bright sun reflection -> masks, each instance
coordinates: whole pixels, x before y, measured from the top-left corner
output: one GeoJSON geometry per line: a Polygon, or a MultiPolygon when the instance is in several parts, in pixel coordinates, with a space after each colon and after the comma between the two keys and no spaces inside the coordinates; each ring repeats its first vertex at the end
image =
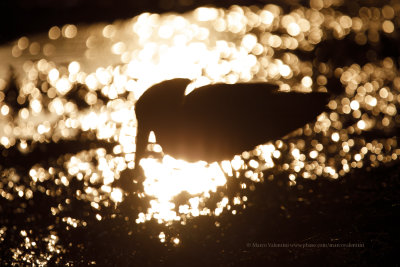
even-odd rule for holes
{"type": "Polygon", "coordinates": [[[181,193],[186,192],[196,197],[189,199],[192,215],[197,216],[200,212],[198,205],[199,199],[203,199],[210,197],[210,192],[216,192],[218,186],[226,185],[226,176],[217,163],[208,164],[202,161],[194,163],[189,163],[182,160],[177,160],[167,155],[161,160],[162,161],[150,158],[142,159],[140,163],[145,173],[146,179],[143,183],[145,193],[149,196],[156,198],[150,202],[151,206],[148,215],[157,218],[159,222],[182,219],[179,215],[187,213],[185,206],[180,206],[178,214],[174,211],[175,205],[172,200],[181,193]]]}
{"type": "Polygon", "coordinates": [[[143,167],[147,178],[144,184],[145,192],[149,195],[158,197],[158,199],[166,200],[170,200],[175,196],[184,191],[194,195],[197,194],[202,194],[211,191],[215,192],[217,187],[226,184],[226,177],[217,163],[213,163],[209,166],[204,162],[189,163],[182,160],[177,160],[169,156],[165,156],[161,162],[151,158],[145,159],[141,162],[141,166],[143,167]]]}

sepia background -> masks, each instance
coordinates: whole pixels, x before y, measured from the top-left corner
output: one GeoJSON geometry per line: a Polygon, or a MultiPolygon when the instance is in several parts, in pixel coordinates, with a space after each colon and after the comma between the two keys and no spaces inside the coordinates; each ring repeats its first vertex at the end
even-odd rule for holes
{"type": "MultiPolygon", "coordinates": [[[[355,265],[397,264],[399,196],[399,113],[400,98],[399,49],[400,1],[353,1],[327,0],[293,1],[122,1],[20,1],[0,2],[0,150],[0,258],[3,265],[98,265],[102,266],[214,264],[222,266],[317,264],[336,265],[355,265]],[[150,136],[149,157],[140,161],[146,177],[143,183],[134,183],[136,120],[134,109],[137,100],[152,84],[176,77],[190,78],[193,82],[188,91],[207,84],[260,81],[276,83],[282,91],[325,92],[331,95],[326,111],[285,138],[274,140],[219,163],[187,162],[163,154],[156,136],[150,136]]],[[[256,131],[261,127],[261,121],[246,131],[256,131]]]]}

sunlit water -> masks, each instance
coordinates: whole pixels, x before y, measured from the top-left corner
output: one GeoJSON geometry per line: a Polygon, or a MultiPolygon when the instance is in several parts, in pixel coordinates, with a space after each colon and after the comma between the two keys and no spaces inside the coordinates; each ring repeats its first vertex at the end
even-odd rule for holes
{"type": "MultiPolygon", "coordinates": [[[[3,47],[1,52],[17,70],[19,90],[12,102],[9,97],[8,65],[3,66],[0,82],[0,143],[3,148],[0,182],[0,196],[12,202],[17,198],[30,200],[38,191],[54,198],[64,191],[64,200],[47,212],[59,217],[70,227],[87,227],[87,221],[59,214],[75,198],[89,204],[99,212],[94,215],[100,222],[102,207],[118,207],[129,194],[136,194],[147,202],[148,207],[133,216],[138,225],[154,219],[161,224],[186,223],[193,216],[218,216],[224,212],[236,213],[237,209],[246,208],[248,190],[254,190],[259,182],[283,174],[289,178],[290,185],[295,186],[297,178],[314,179],[336,179],[357,168],[370,168],[396,160],[400,155],[396,134],[399,124],[400,78],[395,59],[387,57],[360,66],[355,60],[351,65],[336,66],[328,62],[305,60],[300,53],[314,53],[315,46],[333,39],[360,44],[379,44],[381,35],[390,36],[399,25],[400,4],[375,8],[361,8],[357,17],[351,17],[338,11],[336,6],[330,6],[334,1],[311,1],[311,8],[300,8],[286,14],[279,6],[267,5],[263,8],[233,6],[229,9],[199,8],[183,15],[145,13],[126,21],[105,25],[52,27],[46,35],[23,37],[15,41],[11,47],[3,47]],[[122,173],[134,169],[136,124],[134,105],[145,90],[155,83],[176,77],[190,78],[193,82],[188,88],[187,93],[202,85],[219,82],[230,83],[253,81],[274,81],[285,91],[331,91],[329,81],[337,79],[343,88],[343,93],[333,95],[326,112],[286,138],[258,146],[253,150],[232,157],[231,161],[208,164],[204,162],[190,163],[164,155],[154,136],[149,148],[154,155],[141,161],[146,178],[143,184],[143,192],[138,189],[131,191],[118,183],[122,173]],[[79,140],[103,140],[113,148],[93,147],[69,154],[59,153],[58,158],[45,164],[38,162],[23,172],[7,162],[9,150],[16,149],[22,155],[30,153],[36,143],[58,142],[62,140],[79,140]],[[240,187],[232,197],[226,193],[230,184],[239,181],[240,187]],[[72,193],[66,189],[80,181],[82,186],[72,193]],[[217,197],[218,201],[211,205],[206,204],[211,197],[217,197]]],[[[41,255],[32,255],[18,248],[13,248],[16,258],[43,262],[62,251],[56,232],[47,236],[48,251],[41,255]]],[[[21,246],[35,246],[26,230],[21,229],[20,234],[25,240],[21,246]]],[[[179,243],[179,237],[168,239],[162,231],[159,236],[161,242],[179,243]]],[[[0,227],[0,238],[9,230],[0,227]]]]}

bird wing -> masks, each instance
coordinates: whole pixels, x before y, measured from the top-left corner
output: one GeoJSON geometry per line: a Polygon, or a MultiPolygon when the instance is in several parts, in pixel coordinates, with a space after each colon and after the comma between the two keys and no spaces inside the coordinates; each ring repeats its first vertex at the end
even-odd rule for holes
{"type": "MultiPolygon", "coordinates": [[[[200,121],[203,117],[210,126],[210,121],[215,123],[214,127],[227,129],[227,126],[237,125],[233,121],[243,122],[251,114],[253,118],[255,112],[265,106],[265,102],[272,98],[278,92],[279,86],[267,83],[240,83],[236,84],[217,84],[207,85],[196,89],[184,98],[183,109],[191,118],[195,118],[200,121]]],[[[228,127],[229,130],[234,130],[232,129],[228,127]]]]}
{"type": "MultiPolygon", "coordinates": [[[[250,149],[259,144],[282,137],[312,120],[324,109],[327,102],[328,94],[318,93],[279,92],[277,85],[265,83],[240,83],[238,84],[217,84],[200,87],[185,97],[183,107],[186,118],[186,125],[189,125],[187,135],[192,135],[194,141],[197,135],[199,140],[205,136],[211,136],[215,143],[225,144],[227,146],[236,146],[240,152],[250,149]]],[[[203,141],[209,145],[210,142],[203,141]]]]}
{"type": "MultiPolygon", "coordinates": [[[[217,148],[220,150],[232,151],[230,147],[244,147],[236,145],[249,139],[249,131],[259,123],[261,117],[267,125],[275,110],[267,105],[271,98],[275,95],[278,90],[278,86],[266,83],[241,83],[237,84],[216,84],[204,86],[195,90],[185,97],[183,107],[183,111],[186,117],[185,121],[187,126],[185,135],[190,139],[190,143],[202,146],[206,143],[209,148],[217,148]],[[205,136],[209,138],[204,139],[205,136]]],[[[251,133],[250,139],[253,139],[255,133],[251,133]]],[[[249,147],[246,142],[245,147],[249,147]]],[[[266,136],[262,135],[264,140],[266,136]]],[[[219,152],[215,151],[216,155],[219,152]]]]}

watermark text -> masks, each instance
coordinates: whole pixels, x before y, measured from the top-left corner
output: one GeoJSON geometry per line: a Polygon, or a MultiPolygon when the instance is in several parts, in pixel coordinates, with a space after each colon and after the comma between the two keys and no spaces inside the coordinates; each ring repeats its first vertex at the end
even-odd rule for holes
{"type": "Polygon", "coordinates": [[[245,245],[250,248],[363,248],[365,247],[364,243],[279,243],[271,242],[265,243],[253,242],[249,242],[245,245]]]}

